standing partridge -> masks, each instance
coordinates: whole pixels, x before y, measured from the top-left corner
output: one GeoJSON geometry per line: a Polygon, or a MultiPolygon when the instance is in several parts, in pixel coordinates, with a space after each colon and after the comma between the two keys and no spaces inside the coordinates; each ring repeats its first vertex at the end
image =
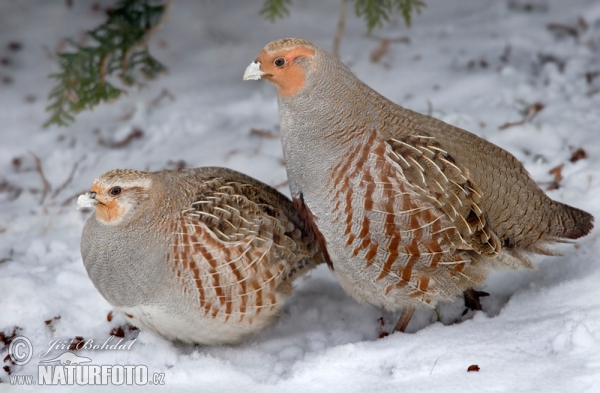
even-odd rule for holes
{"type": "Polygon", "coordinates": [[[491,268],[533,268],[526,256],[531,253],[554,254],[545,246],[560,239],[576,239],[589,233],[593,226],[593,217],[588,213],[549,199],[531,178],[518,160],[508,152],[466,131],[394,104],[360,81],[341,61],[312,43],[294,38],[270,42],[246,70],[244,79],[266,79],[277,87],[283,150],[295,206],[317,236],[326,260],[344,289],[356,299],[391,312],[403,310],[395,330],[404,331],[415,308],[433,306],[440,301],[450,300],[473,287],[483,283],[491,268]]]}
{"type": "Polygon", "coordinates": [[[289,200],[274,189],[252,178],[228,169],[206,168],[151,173],[132,170],[112,170],[97,178],[89,192],[79,197],[79,207],[95,206],[95,214],[88,219],[82,232],[81,249],[84,264],[89,276],[101,295],[134,325],[152,331],[172,340],[211,345],[237,342],[245,336],[261,329],[279,313],[292,289],[292,282],[300,274],[315,266],[322,258],[315,241],[289,200]]]}

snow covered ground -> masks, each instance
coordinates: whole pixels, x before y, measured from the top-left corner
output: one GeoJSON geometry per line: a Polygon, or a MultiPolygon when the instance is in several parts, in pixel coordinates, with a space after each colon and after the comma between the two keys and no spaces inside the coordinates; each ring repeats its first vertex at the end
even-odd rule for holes
{"type": "MultiPolygon", "coordinates": [[[[272,24],[257,16],[262,1],[175,2],[168,22],[152,41],[152,52],[169,67],[169,74],[123,100],[79,116],[73,127],[44,130],[46,96],[53,84],[46,76],[57,69],[52,54],[63,37],[77,37],[103,21],[102,13],[91,10],[92,2],[78,1],[68,10],[64,1],[42,2],[10,0],[0,2],[0,158],[0,331],[9,336],[14,330],[30,339],[36,353],[25,367],[2,363],[15,375],[37,375],[39,355],[47,350],[50,340],[75,338],[106,340],[111,330],[125,323],[119,314],[107,322],[110,305],[96,292],[84,269],[79,252],[80,231],[90,212],[76,211],[76,195],[88,189],[96,176],[113,167],[158,170],[184,164],[190,167],[218,165],[243,171],[287,193],[280,141],[251,134],[251,128],[279,133],[275,87],[265,82],[242,82],[243,71],[265,44],[276,38],[299,36],[331,50],[340,1],[294,0],[290,17],[272,24]],[[36,166],[36,156],[49,184],[46,194],[36,166]],[[121,148],[111,147],[136,131],[138,136],[121,148]]],[[[299,285],[278,321],[265,331],[236,346],[210,348],[174,344],[142,331],[130,350],[113,351],[87,350],[76,352],[98,364],[147,365],[150,373],[165,373],[163,390],[214,392],[292,392],[437,391],[460,392],[599,392],[600,388],[600,244],[597,229],[578,243],[559,246],[564,256],[535,258],[538,270],[495,273],[483,289],[492,295],[483,299],[484,311],[462,317],[462,300],[440,306],[441,324],[433,311],[418,311],[408,328],[414,334],[394,334],[379,340],[379,331],[390,331],[396,317],[358,304],[343,293],[325,266],[319,268],[299,285]],[[479,365],[480,372],[466,372],[470,365],[479,365]]],[[[342,59],[364,81],[394,101],[476,133],[517,155],[540,185],[547,189],[557,177],[548,171],[562,164],[558,186],[547,192],[553,198],[600,215],[600,67],[600,4],[593,0],[426,0],[428,6],[408,31],[396,15],[393,23],[366,37],[364,23],[353,16],[351,6],[341,50],[342,59]],[[522,120],[526,109],[544,107],[529,121],[500,130],[501,125],[522,120]],[[385,37],[392,41],[377,63],[370,59],[385,37]],[[578,148],[583,148],[588,157],[570,162],[578,148]]],[[[36,388],[9,386],[9,375],[0,366],[0,390],[36,388]]],[[[53,391],[80,391],[82,386],[62,386],[53,391]]],[[[0,362],[8,352],[0,341],[0,362]]]]}

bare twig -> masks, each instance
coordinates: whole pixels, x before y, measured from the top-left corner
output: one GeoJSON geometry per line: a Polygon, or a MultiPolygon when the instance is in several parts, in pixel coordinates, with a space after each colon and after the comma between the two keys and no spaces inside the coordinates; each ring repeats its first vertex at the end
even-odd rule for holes
{"type": "Polygon", "coordinates": [[[501,131],[511,127],[516,126],[523,125],[528,122],[531,122],[537,115],[540,111],[544,109],[544,104],[538,102],[531,105],[526,108],[525,115],[523,119],[519,121],[515,122],[508,122],[498,127],[501,131]]]}
{"type": "Polygon", "coordinates": [[[82,190],[70,196],[63,201],[60,205],[60,206],[65,207],[74,202],[74,200],[76,200],[78,196],[87,192],[89,192],[89,190],[82,190]]]}
{"type": "Polygon", "coordinates": [[[391,38],[389,37],[383,37],[375,34],[371,34],[367,37],[374,40],[382,41],[380,40],[388,40],[390,44],[391,43],[400,43],[407,44],[407,45],[411,43],[411,41],[410,37],[406,36],[399,36],[391,38]]]}
{"type": "Polygon", "coordinates": [[[270,130],[262,129],[251,128],[250,131],[250,136],[256,136],[265,138],[270,139],[277,139],[280,137],[279,136],[271,131],[270,130]]]}
{"type": "Polygon", "coordinates": [[[42,195],[40,200],[40,204],[43,204],[48,193],[51,188],[50,184],[46,178],[44,174],[40,158],[35,154],[33,152],[29,151],[30,154],[34,157],[36,164],[36,170],[39,174],[41,178],[43,185],[42,191],[42,195]]]}
{"type": "Polygon", "coordinates": [[[560,72],[563,73],[566,65],[566,60],[558,57],[553,54],[548,54],[540,53],[538,54],[538,58],[540,65],[540,67],[546,64],[550,64],[554,63],[560,72]]]}
{"type": "Polygon", "coordinates": [[[599,93],[600,93],[600,88],[598,88],[590,90],[587,94],[588,97],[591,97],[599,93]]]}
{"type": "Polygon", "coordinates": [[[236,155],[240,153],[239,149],[233,149],[225,153],[224,160],[226,161],[234,155],[236,155]]]}
{"type": "Polygon", "coordinates": [[[507,44],[501,56],[500,55],[500,59],[503,63],[507,63],[509,62],[512,50],[512,46],[509,44],[507,44]]]}
{"type": "Polygon", "coordinates": [[[345,29],[346,11],[346,6],[347,0],[341,0],[339,18],[335,36],[334,35],[333,51],[334,55],[338,58],[340,58],[340,52],[341,40],[345,29]]]}
{"type": "Polygon", "coordinates": [[[48,59],[54,61],[56,57],[53,51],[46,45],[42,45],[42,47],[41,48],[44,53],[48,59]]]}
{"type": "Polygon", "coordinates": [[[595,78],[599,76],[600,76],[600,71],[590,71],[585,74],[586,76],[586,80],[588,84],[592,84],[595,78]]]}
{"type": "Polygon", "coordinates": [[[285,187],[289,185],[289,180],[286,179],[286,180],[282,182],[272,186],[276,189],[280,188],[285,187]]]}
{"type": "Polygon", "coordinates": [[[427,100],[428,109],[427,114],[428,116],[432,116],[433,114],[433,106],[431,101],[429,100],[427,100]]]}
{"type": "Polygon", "coordinates": [[[101,145],[106,147],[115,149],[127,147],[132,141],[136,139],[140,139],[144,137],[144,131],[139,128],[134,128],[130,132],[123,140],[119,141],[107,141],[102,138],[99,139],[98,142],[101,145]]]}
{"type": "Polygon", "coordinates": [[[84,154],[79,160],[75,162],[69,175],[65,181],[54,191],[51,197],[52,199],[56,198],[59,193],[64,190],[73,179],[75,173],[78,168],[79,164],[84,160],[86,156],[84,154]]]}
{"type": "Polygon", "coordinates": [[[437,363],[441,356],[441,354],[435,361],[430,372],[430,375],[432,375],[433,370],[435,367],[437,363]]]}
{"type": "Polygon", "coordinates": [[[118,119],[121,121],[128,121],[132,119],[137,110],[136,107],[132,107],[118,119]]]}
{"type": "Polygon", "coordinates": [[[7,262],[12,260],[14,253],[14,249],[11,248],[8,257],[1,258],[0,260],[0,264],[7,262]]]}
{"type": "Polygon", "coordinates": [[[4,179],[0,180],[0,193],[7,193],[8,195],[8,199],[11,201],[17,199],[21,194],[23,190],[23,188],[17,186],[10,183],[7,180],[4,179]]]}
{"type": "Polygon", "coordinates": [[[545,27],[551,32],[558,38],[561,38],[566,36],[570,36],[577,40],[578,40],[579,36],[579,32],[577,28],[563,24],[555,23],[550,23],[545,27]]]}
{"type": "Polygon", "coordinates": [[[150,102],[150,106],[154,107],[158,106],[161,101],[165,98],[169,98],[171,101],[175,101],[175,97],[168,89],[164,88],[159,94],[159,95],[150,102]]]}
{"type": "Polygon", "coordinates": [[[376,63],[380,61],[389,51],[391,47],[391,44],[397,43],[410,44],[411,42],[410,38],[405,36],[401,36],[392,38],[388,37],[381,37],[373,34],[368,37],[379,41],[379,45],[371,52],[370,57],[371,62],[376,63]]]}
{"type": "Polygon", "coordinates": [[[167,168],[183,169],[187,167],[187,165],[186,161],[182,160],[172,161],[174,160],[168,160],[167,163],[167,168]]]}
{"type": "Polygon", "coordinates": [[[375,63],[379,62],[384,55],[389,51],[390,43],[390,39],[388,38],[385,38],[381,39],[380,44],[377,48],[372,51],[370,57],[371,62],[375,63]]]}

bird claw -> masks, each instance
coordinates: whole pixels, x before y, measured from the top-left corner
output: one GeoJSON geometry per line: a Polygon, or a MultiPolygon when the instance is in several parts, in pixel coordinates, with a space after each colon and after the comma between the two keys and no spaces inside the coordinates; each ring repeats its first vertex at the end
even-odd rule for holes
{"type": "Polygon", "coordinates": [[[480,299],[482,297],[489,296],[489,293],[482,291],[478,291],[471,288],[463,292],[464,298],[465,309],[463,312],[463,317],[469,310],[478,311],[482,310],[480,299]]]}

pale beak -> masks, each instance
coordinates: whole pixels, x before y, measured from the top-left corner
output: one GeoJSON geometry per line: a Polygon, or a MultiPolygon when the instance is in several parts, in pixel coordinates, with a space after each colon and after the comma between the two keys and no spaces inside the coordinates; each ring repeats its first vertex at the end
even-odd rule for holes
{"type": "Polygon", "coordinates": [[[262,76],[266,74],[266,73],[260,70],[261,63],[259,62],[253,62],[247,67],[243,76],[243,80],[257,80],[261,79],[262,76]]]}
{"type": "Polygon", "coordinates": [[[100,203],[96,198],[95,200],[96,192],[89,192],[79,196],[77,200],[77,209],[79,209],[88,207],[92,207],[97,204],[100,203]]]}

